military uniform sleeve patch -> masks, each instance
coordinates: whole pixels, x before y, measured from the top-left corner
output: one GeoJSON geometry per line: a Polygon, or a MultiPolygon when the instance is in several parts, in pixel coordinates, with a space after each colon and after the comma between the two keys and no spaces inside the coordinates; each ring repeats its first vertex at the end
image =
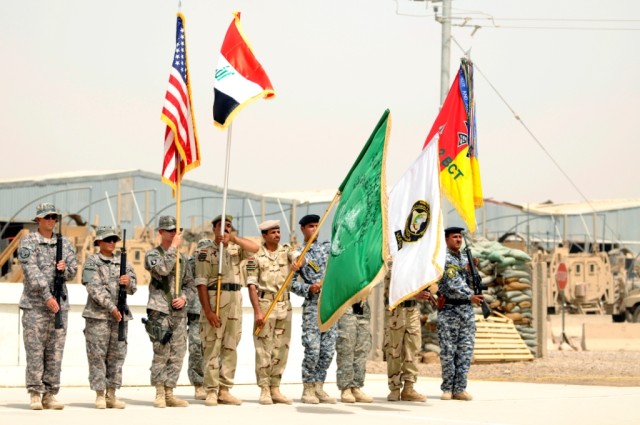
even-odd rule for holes
{"type": "Polygon", "coordinates": [[[25,247],[20,248],[18,251],[18,258],[21,263],[25,263],[30,256],[31,254],[31,250],[30,248],[25,246],[25,247]]]}

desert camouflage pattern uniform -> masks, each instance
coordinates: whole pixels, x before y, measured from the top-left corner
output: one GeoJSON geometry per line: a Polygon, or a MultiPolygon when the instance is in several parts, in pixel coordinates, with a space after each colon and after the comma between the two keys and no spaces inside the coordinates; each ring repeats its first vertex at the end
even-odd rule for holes
{"type": "MultiPolygon", "coordinates": [[[[295,280],[292,285],[291,291],[299,296],[304,297],[302,317],[302,342],[304,349],[304,357],[302,363],[302,379],[303,383],[325,382],[328,369],[332,362],[335,350],[337,331],[337,325],[332,326],[327,332],[320,332],[318,325],[318,302],[320,293],[312,294],[309,290],[311,285],[322,280],[326,267],[327,260],[330,250],[330,242],[321,243],[314,241],[305,255],[305,265],[296,274],[303,280],[295,280]]],[[[302,252],[301,247],[297,252],[302,252]]]]}
{"type": "MultiPolygon", "coordinates": [[[[286,289],[258,335],[254,335],[256,380],[259,387],[279,387],[283,372],[286,366],[291,337],[291,331],[292,309],[290,299],[289,290],[286,289]]],[[[266,313],[276,294],[285,281],[290,271],[290,264],[298,257],[289,245],[279,245],[274,252],[268,251],[263,244],[257,253],[253,254],[247,262],[247,285],[254,285],[257,291],[261,312],[266,313]]]]}
{"type": "Polygon", "coordinates": [[[178,295],[175,290],[175,268],[177,260],[177,249],[172,247],[165,251],[160,245],[146,253],[145,260],[145,268],[150,272],[152,280],[149,286],[149,298],[147,306],[148,320],[160,322],[164,329],[172,330],[172,338],[165,345],[158,341],[152,342],[154,354],[151,367],[151,385],[155,386],[160,385],[171,388],[175,388],[182,366],[187,347],[186,324],[188,303],[194,303],[195,295],[195,286],[193,277],[186,257],[180,253],[180,261],[181,289],[178,295]],[[178,310],[172,308],[170,300],[181,296],[187,300],[187,306],[178,310]]]}
{"type": "Polygon", "coordinates": [[[384,350],[387,364],[388,386],[390,390],[402,389],[404,381],[413,383],[417,381],[419,356],[421,341],[420,307],[416,300],[408,300],[403,302],[390,312],[388,308],[388,301],[391,276],[392,262],[387,262],[387,269],[384,280],[385,319],[384,350]]]}
{"type": "MultiPolygon", "coordinates": [[[[61,365],[68,326],[68,318],[69,302],[66,284],[62,285],[65,296],[61,299],[61,315],[63,323],[63,329],[54,329],[55,315],[46,306],[47,300],[52,297],[55,273],[56,244],[57,240],[55,233],[52,239],[43,237],[38,231],[25,236],[20,242],[18,256],[24,275],[24,288],[18,305],[23,311],[22,318],[23,338],[26,356],[26,387],[28,391],[57,394],[60,386],[61,365]]],[[[67,238],[63,236],[63,258],[66,264],[64,275],[66,281],[74,278],[78,267],[74,249],[67,238]]]]}
{"type": "Polygon", "coordinates": [[[366,363],[372,344],[372,337],[370,331],[370,307],[366,300],[355,304],[345,312],[338,322],[336,348],[336,352],[337,370],[336,375],[337,385],[340,390],[348,388],[360,388],[364,386],[365,375],[366,371],[366,363]]]}
{"type": "MultiPolygon", "coordinates": [[[[465,391],[467,384],[467,376],[470,366],[473,353],[475,333],[475,317],[472,304],[470,302],[460,305],[445,304],[438,314],[438,334],[440,345],[440,356],[442,371],[442,378],[441,391],[455,394],[465,391]]],[[[473,291],[468,283],[467,265],[468,261],[465,256],[447,250],[444,274],[439,283],[439,296],[443,296],[447,299],[457,300],[463,302],[473,296],[473,291]]]]}
{"type": "MultiPolygon", "coordinates": [[[[200,335],[200,321],[201,305],[197,293],[193,302],[187,305],[187,326],[188,348],[188,367],[187,372],[190,383],[194,386],[202,386],[204,381],[203,370],[203,347],[200,335]]],[[[196,263],[198,252],[196,252],[188,258],[189,267],[193,276],[195,277],[196,263]]]]}
{"type": "MultiPolygon", "coordinates": [[[[89,381],[91,390],[100,391],[109,388],[119,388],[122,384],[122,369],[127,353],[127,345],[126,336],[128,332],[128,321],[133,319],[130,311],[122,318],[125,322],[125,341],[118,341],[119,322],[112,316],[113,309],[117,308],[121,260],[119,254],[109,258],[97,252],[87,258],[83,267],[82,282],[86,287],[88,294],[87,301],[82,315],[85,319],[85,326],[84,333],[86,341],[86,349],[89,368],[89,381]]],[[[137,291],[136,275],[131,264],[127,263],[126,271],[131,283],[127,287],[127,294],[132,295],[137,291]]]]}
{"type": "MultiPolygon", "coordinates": [[[[230,243],[223,250],[224,261],[222,267],[222,284],[220,292],[220,306],[219,317],[221,324],[218,328],[212,327],[205,315],[201,315],[200,322],[201,336],[204,346],[205,369],[204,374],[204,387],[207,392],[219,390],[220,386],[231,388],[234,384],[234,380],[237,363],[237,349],[242,333],[242,303],[240,267],[240,263],[246,255],[244,251],[238,244],[230,243]]],[[[209,300],[211,308],[215,312],[217,296],[217,286],[219,266],[219,245],[215,244],[206,248],[204,255],[200,257],[196,264],[196,286],[205,285],[208,290],[209,300]]]]}

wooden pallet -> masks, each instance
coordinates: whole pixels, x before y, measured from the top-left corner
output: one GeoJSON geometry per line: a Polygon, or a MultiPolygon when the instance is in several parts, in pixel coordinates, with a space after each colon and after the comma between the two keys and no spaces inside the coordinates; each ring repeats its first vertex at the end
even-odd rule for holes
{"type": "Polygon", "coordinates": [[[528,347],[521,337],[514,325],[512,320],[506,317],[493,315],[485,319],[480,315],[476,315],[476,334],[473,358],[472,363],[504,362],[533,360],[533,356],[528,347]]]}

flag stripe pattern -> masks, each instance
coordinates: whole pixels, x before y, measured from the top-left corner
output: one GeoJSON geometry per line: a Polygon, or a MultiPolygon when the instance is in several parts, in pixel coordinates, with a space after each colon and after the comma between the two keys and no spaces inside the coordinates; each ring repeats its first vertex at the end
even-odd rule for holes
{"type": "Polygon", "coordinates": [[[221,49],[220,56],[215,73],[213,115],[215,126],[223,129],[229,126],[239,111],[247,105],[260,97],[267,99],[274,97],[275,93],[268,76],[256,58],[244,34],[240,21],[240,12],[234,12],[234,18],[227,31],[221,49]]]}
{"type": "Polygon", "coordinates": [[[441,188],[447,197],[465,222],[470,232],[474,232],[476,228],[475,208],[483,206],[483,200],[475,132],[475,106],[470,82],[472,78],[472,64],[464,59],[442,107],[426,139],[425,147],[434,142],[439,145],[440,180],[441,188]]]}
{"type": "Polygon", "coordinates": [[[184,16],[179,13],[177,17],[176,32],[176,43],[175,52],[161,116],[162,121],[166,124],[164,147],[164,156],[162,174],[162,181],[169,185],[175,190],[176,184],[186,172],[200,165],[200,154],[195,122],[192,108],[191,93],[188,68],[184,16]],[[180,159],[180,175],[177,175],[177,159],[180,159]]]}
{"type": "Polygon", "coordinates": [[[446,254],[446,245],[444,241],[443,219],[442,217],[437,144],[432,142],[422,152],[390,192],[388,211],[388,231],[389,251],[393,259],[393,265],[389,290],[389,307],[394,308],[403,301],[413,297],[420,291],[438,281],[443,273],[446,254]]]}

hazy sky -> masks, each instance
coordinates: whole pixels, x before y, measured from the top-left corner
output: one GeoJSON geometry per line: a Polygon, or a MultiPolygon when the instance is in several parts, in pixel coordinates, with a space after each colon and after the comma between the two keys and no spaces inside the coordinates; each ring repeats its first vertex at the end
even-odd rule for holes
{"type": "MultiPolygon", "coordinates": [[[[276,90],[275,99],[258,101],[244,109],[234,121],[230,188],[260,193],[338,188],[385,108],[391,109],[392,123],[387,175],[390,188],[418,154],[439,108],[441,25],[435,21],[432,6],[406,0],[256,0],[234,1],[184,0],[181,8],[186,17],[187,46],[196,121],[203,164],[185,178],[217,185],[223,184],[226,133],[212,126],[213,76],[221,44],[234,10],[241,10],[244,30],[276,90]]],[[[487,79],[476,73],[478,140],[485,197],[512,202],[581,201],[579,194],[516,119],[488,83],[492,83],[568,175],[589,199],[640,198],[638,122],[640,118],[640,1],[544,0],[531,1],[453,0],[453,38],[466,49],[471,48],[471,57],[487,79]],[[463,17],[472,18],[462,28],[463,17]],[[482,27],[471,35],[474,25],[482,27]],[[591,29],[551,29],[547,27],[591,29]]],[[[3,133],[3,157],[0,179],[84,170],[139,169],[161,173],[164,127],[160,117],[174,50],[177,0],[114,0],[107,2],[79,0],[3,0],[0,4],[3,23],[0,27],[0,127],[3,133]]],[[[451,81],[463,54],[453,41],[451,55],[451,81]]]]}

